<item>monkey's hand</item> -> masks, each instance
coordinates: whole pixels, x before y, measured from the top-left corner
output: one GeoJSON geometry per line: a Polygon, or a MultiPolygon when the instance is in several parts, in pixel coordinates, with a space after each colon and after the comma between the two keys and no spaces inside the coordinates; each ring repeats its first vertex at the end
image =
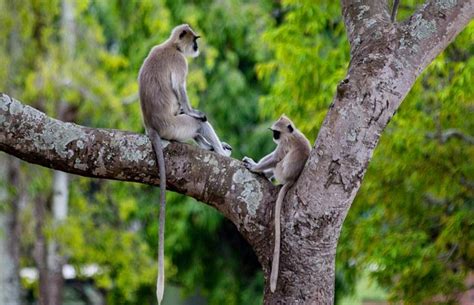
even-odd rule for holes
{"type": "Polygon", "coordinates": [[[251,171],[253,170],[253,169],[256,164],[256,163],[252,158],[248,157],[244,157],[242,160],[244,164],[245,167],[251,171]]]}
{"type": "Polygon", "coordinates": [[[207,119],[206,115],[202,112],[198,110],[192,109],[188,114],[188,115],[197,119],[203,122],[206,122],[207,120],[207,119]]]}

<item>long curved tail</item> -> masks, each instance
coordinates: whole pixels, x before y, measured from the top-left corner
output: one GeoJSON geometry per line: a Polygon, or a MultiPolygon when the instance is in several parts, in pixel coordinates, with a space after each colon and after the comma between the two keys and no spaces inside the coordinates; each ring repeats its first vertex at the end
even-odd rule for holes
{"type": "Polygon", "coordinates": [[[163,299],[164,287],[164,237],[165,221],[166,199],[166,178],[164,157],[162,141],[160,137],[156,131],[152,131],[149,136],[150,136],[157,159],[160,176],[160,201],[159,224],[158,267],[158,272],[156,293],[158,302],[159,305],[163,299]]]}
{"type": "Polygon", "coordinates": [[[288,190],[291,186],[291,182],[283,185],[279,192],[275,206],[275,239],[274,249],[270,282],[270,286],[271,292],[275,292],[276,288],[279,270],[280,247],[281,233],[280,225],[281,209],[282,203],[288,190]]]}
{"type": "Polygon", "coordinates": [[[395,22],[400,1],[398,0],[394,0],[393,3],[392,11],[391,16],[391,22],[395,22]]]}

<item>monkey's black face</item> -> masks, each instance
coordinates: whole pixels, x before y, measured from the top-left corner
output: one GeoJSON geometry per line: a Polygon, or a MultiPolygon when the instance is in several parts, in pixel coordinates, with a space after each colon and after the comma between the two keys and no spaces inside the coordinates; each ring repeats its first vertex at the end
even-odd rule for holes
{"type": "Polygon", "coordinates": [[[279,140],[280,138],[281,132],[276,130],[272,130],[273,134],[273,139],[275,140],[279,140]]]}

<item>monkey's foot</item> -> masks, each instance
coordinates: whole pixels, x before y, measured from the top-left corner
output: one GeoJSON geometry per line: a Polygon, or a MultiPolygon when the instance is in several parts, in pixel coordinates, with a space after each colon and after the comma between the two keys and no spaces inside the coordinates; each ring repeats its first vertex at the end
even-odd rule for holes
{"type": "Polygon", "coordinates": [[[232,151],[232,147],[227,143],[225,142],[221,142],[221,144],[224,150],[225,154],[225,156],[230,157],[232,151]]]}
{"type": "Polygon", "coordinates": [[[232,151],[232,147],[227,143],[225,142],[221,142],[222,146],[224,150],[228,150],[232,151]]]}

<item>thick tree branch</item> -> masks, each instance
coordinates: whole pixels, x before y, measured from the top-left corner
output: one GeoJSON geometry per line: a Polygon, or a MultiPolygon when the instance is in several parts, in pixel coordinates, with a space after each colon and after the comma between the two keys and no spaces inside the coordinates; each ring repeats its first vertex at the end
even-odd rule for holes
{"type": "Polygon", "coordinates": [[[390,15],[388,9],[388,0],[363,0],[359,1],[347,0],[341,0],[342,13],[352,51],[356,49],[362,41],[363,37],[367,35],[367,32],[370,32],[384,24],[390,23],[390,15]]]}
{"type": "MultiPolygon", "coordinates": [[[[48,117],[43,113],[31,107],[26,106],[4,94],[0,94],[0,150],[18,157],[28,162],[82,176],[138,182],[153,185],[159,185],[158,172],[150,140],[144,135],[118,130],[88,128],[70,123],[65,123],[48,117]]],[[[265,179],[249,172],[240,161],[220,156],[214,153],[202,150],[195,146],[178,143],[171,143],[164,149],[169,189],[195,198],[213,206],[233,222],[256,250],[258,258],[267,257],[262,252],[266,247],[270,248],[271,239],[267,238],[271,232],[269,223],[277,188],[265,179]]]]}
{"type": "Polygon", "coordinates": [[[444,50],[474,17],[474,0],[429,0],[408,19],[401,23],[399,27],[402,37],[399,39],[397,47],[397,56],[401,64],[416,67],[417,76],[438,54],[444,50]]]}

